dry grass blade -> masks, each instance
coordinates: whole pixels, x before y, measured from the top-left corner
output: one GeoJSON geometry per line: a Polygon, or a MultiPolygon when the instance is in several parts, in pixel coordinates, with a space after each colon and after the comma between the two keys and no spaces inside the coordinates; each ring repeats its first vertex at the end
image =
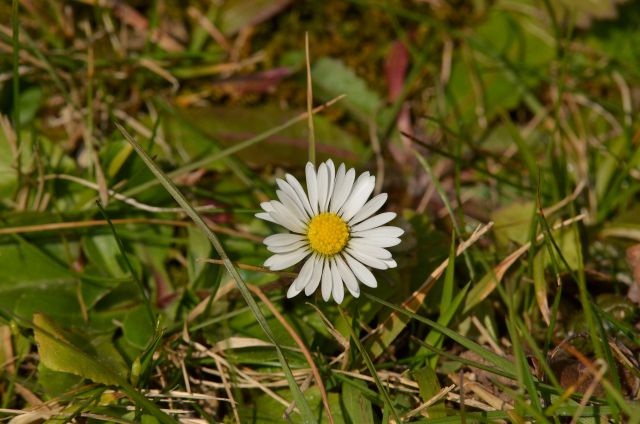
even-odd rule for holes
{"type": "Polygon", "coordinates": [[[402,416],[403,421],[408,419],[420,413],[430,406],[447,396],[457,385],[453,384],[452,385],[442,388],[438,393],[428,400],[416,408],[408,412],[402,416]]]}
{"type": "MultiPolygon", "coordinates": [[[[504,259],[472,289],[467,297],[467,302],[464,311],[467,312],[487,297],[495,289],[509,269],[519,258],[531,248],[531,242],[527,242],[504,259]]],[[[563,221],[554,226],[552,230],[558,230],[566,227],[574,223],[585,219],[585,213],[563,221]]],[[[536,237],[536,241],[538,242],[544,239],[544,232],[536,237]]]]}
{"type": "MultiPolygon", "coordinates": [[[[64,222],[31,225],[5,228],[0,229],[0,235],[18,234],[51,231],[57,231],[69,229],[73,229],[100,226],[106,226],[110,224],[105,220],[88,220],[86,221],[64,222]]],[[[184,221],[158,219],[138,218],[124,218],[122,219],[114,219],[110,221],[115,225],[136,224],[167,225],[172,226],[180,226],[184,227],[192,225],[184,221]]]]}
{"type": "Polygon", "coordinates": [[[289,323],[275,307],[268,297],[261,291],[259,287],[252,285],[248,285],[249,289],[261,299],[264,304],[266,304],[272,313],[284,327],[302,351],[312,371],[313,376],[320,391],[324,408],[330,423],[334,424],[334,419],[332,415],[326,390],[322,378],[318,369],[309,350],[304,343],[304,342],[289,323]]]}
{"type": "MultiPolygon", "coordinates": [[[[233,263],[237,268],[245,270],[266,273],[275,274],[292,278],[294,278],[299,274],[285,271],[273,271],[265,267],[239,263],[233,263]]],[[[224,265],[224,261],[217,259],[203,258],[199,258],[196,262],[202,262],[219,265],[224,265]]]]}
{"type": "MultiPolygon", "coordinates": [[[[408,319],[394,311],[390,313],[389,317],[376,327],[367,343],[370,347],[371,353],[374,357],[380,355],[389,344],[402,330],[406,325],[408,319]]],[[[445,270],[449,262],[447,257],[431,274],[423,284],[402,303],[401,307],[406,310],[415,313],[423,303],[427,295],[437,280],[445,270]]],[[[490,222],[485,225],[477,228],[470,237],[470,238],[459,245],[456,251],[456,257],[461,254],[483,236],[493,226],[493,222],[490,222]]]]}

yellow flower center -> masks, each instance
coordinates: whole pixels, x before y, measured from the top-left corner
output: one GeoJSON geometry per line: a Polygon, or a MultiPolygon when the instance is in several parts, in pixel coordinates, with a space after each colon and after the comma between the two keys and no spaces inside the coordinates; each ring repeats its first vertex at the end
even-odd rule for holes
{"type": "Polygon", "coordinates": [[[330,256],[339,253],[346,245],[349,239],[349,229],[346,223],[337,215],[333,213],[321,213],[311,219],[308,228],[307,236],[309,240],[310,245],[313,250],[323,255],[330,256]]]}

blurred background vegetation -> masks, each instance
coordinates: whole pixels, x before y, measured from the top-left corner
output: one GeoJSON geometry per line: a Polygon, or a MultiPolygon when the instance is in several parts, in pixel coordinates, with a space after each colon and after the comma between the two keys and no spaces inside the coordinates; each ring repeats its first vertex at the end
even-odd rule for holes
{"type": "Polygon", "coordinates": [[[349,1],[231,0],[195,1],[153,0],[13,0],[0,3],[0,420],[12,422],[358,422],[640,422],[639,314],[640,294],[640,129],[640,2],[629,0],[353,0],[349,1]],[[399,268],[377,274],[380,287],[338,307],[317,297],[285,299],[293,273],[269,273],[259,267],[268,255],[260,240],[277,229],[252,217],[260,202],[274,196],[274,178],[289,172],[302,178],[308,150],[305,32],[309,38],[314,107],[339,98],[313,115],[318,155],[377,175],[376,190],[390,193],[388,209],[400,213],[395,224],[407,230],[402,244],[393,249],[399,268]],[[178,186],[218,237],[260,305],[259,311],[243,299],[206,236],[190,220],[115,125],[122,124],[178,186]],[[273,335],[268,337],[255,319],[263,314],[273,335]]]}

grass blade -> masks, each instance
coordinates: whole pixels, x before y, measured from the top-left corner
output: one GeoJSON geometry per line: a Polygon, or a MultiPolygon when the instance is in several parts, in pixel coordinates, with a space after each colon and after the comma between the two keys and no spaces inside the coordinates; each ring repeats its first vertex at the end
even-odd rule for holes
{"type": "Polygon", "coordinates": [[[417,320],[424,323],[445,335],[461,345],[477,354],[486,360],[492,363],[502,370],[515,376],[516,372],[514,366],[510,361],[492,352],[478,344],[464,337],[452,330],[434,321],[403,309],[371,294],[364,292],[363,295],[406,316],[417,320]]]}
{"type": "Polygon", "coordinates": [[[202,218],[169,178],[154,162],[131,135],[117,122],[116,125],[126,139],[134,148],[148,167],[160,182],[200,229],[208,238],[222,260],[225,267],[234,280],[238,289],[244,298],[260,326],[271,343],[275,346],[278,358],[282,366],[293,396],[305,423],[314,423],[315,419],[308,404],[295,380],[289,365],[282,350],[278,344],[272,331],[259,307],[253,298],[247,286],[230,260],[218,238],[209,228],[202,218]]]}
{"type": "MultiPolygon", "coordinates": [[[[376,371],[375,366],[371,360],[370,356],[365,349],[360,340],[360,339],[354,331],[352,325],[348,325],[351,336],[362,356],[364,361],[372,376],[378,389],[382,395],[385,405],[385,406],[394,418],[397,423],[403,422],[395,409],[387,391],[381,381],[376,371]]],[[[339,308],[340,312],[343,318],[348,322],[348,320],[342,308],[339,308]]]]}

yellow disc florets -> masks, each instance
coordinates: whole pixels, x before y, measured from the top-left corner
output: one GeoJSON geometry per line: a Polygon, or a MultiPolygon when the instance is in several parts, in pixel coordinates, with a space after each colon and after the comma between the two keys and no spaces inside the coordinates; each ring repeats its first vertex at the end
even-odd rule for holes
{"type": "Polygon", "coordinates": [[[321,213],[311,219],[308,228],[307,235],[311,248],[322,255],[329,256],[336,254],[342,251],[346,245],[349,239],[349,229],[346,223],[337,215],[333,213],[321,213]]]}

